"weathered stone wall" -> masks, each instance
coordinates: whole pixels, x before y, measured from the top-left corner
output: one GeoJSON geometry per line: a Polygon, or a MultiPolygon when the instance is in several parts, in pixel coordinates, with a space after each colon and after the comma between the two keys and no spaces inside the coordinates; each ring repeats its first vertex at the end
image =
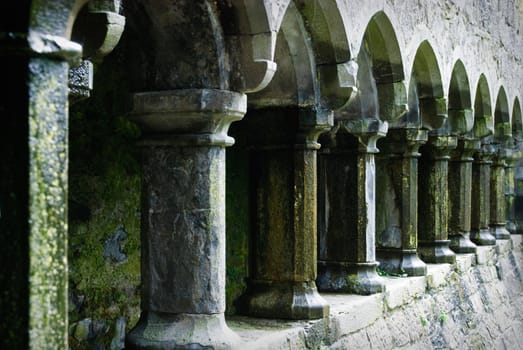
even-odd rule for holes
{"type": "Polygon", "coordinates": [[[505,87],[510,107],[517,96],[521,102],[523,87],[522,79],[512,79],[523,75],[522,55],[523,37],[523,5],[518,0],[472,0],[442,1],[434,0],[424,1],[380,0],[374,1],[346,0],[338,2],[340,7],[345,9],[341,13],[346,16],[347,30],[353,57],[356,57],[361,45],[364,32],[370,19],[379,11],[384,11],[392,24],[399,46],[404,69],[405,81],[409,81],[415,55],[420,43],[427,39],[432,46],[439,66],[445,97],[448,93],[453,66],[459,58],[463,63],[469,78],[471,97],[475,96],[478,81],[481,74],[485,75],[490,88],[491,106],[495,105],[497,93],[501,86],[505,87]]]}

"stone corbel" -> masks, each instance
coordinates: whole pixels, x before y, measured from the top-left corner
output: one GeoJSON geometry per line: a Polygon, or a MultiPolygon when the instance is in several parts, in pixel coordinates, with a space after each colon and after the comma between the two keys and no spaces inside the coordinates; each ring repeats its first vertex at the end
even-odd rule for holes
{"type": "Polygon", "coordinates": [[[472,109],[448,109],[448,115],[450,126],[450,131],[454,134],[462,135],[468,132],[473,129],[474,123],[474,117],[472,109]]]}
{"type": "Polygon", "coordinates": [[[407,113],[408,109],[406,88],[404,80],[403,81],[395,82],[383,84],[377,84],[377,87],[379,99],[380,116],[385,120],[391,122],[402,118],[407,113]]]}
{"type": "Polygon", "coordinates": [[[357,88],[356,86],[358,66],[354,60],[350,60],[343,63],[325,64],[317,65],[317,73],[320,84],[321,102],[322,106],[335,110],[340,109],[347,105],[353,93],[357,92],[357,88]]]}
{"type": "Polygon", "coordinates": [[[92,62],[96,63],[100,63],[104,57],[112,51],[118,43],[124,30],[125,22],[125,17],[119,14],[120,0],[93,0],[87,5],[88,9],[85,14],[81,13],[76,20],[72,35],[73,41],[81,42],[83,51],[82,55],[83,59],[81,63],[72,67],[69,72],[69,96],[72,103],[88,98],[93,87],[93,69],[92,62]]]}
{"type": "MultiPolygon", "coordinates": [[[[231,14],[239,23],[233,27],[226,29],[225,36],[231,48],[240,48],[230,55],[237,58],[232,61],[239,66],[232,70],[241,73],[232,77],[234,89],[246,93],[251,93],[259,91],[266,87],[272,79],[277,68],[274,58],[277,36],[290,0],[280,1],[276,3],[266,0],[231,0],[229,6],[237,12],[231,14]]],[[[225,13],[229,9],[223,9],[225,13]]]]}
{"type": "Polygon", "coordinates": [[[493,135],[494,131],[493,123],[493,119],[491,115],[483,115],[479,117],[474,121],[474,136],[475,138],[480,139],[488,136],[493,135]]]}
{"type": "Polygon", "coordinates": [[[88,10],[84,15],[80,14],[75,24],[73,35],[73,40],[80,42],[83,46],[83,57],[90,60],[95,63],[101,62],[102,59],[113,50],[118,43],[124,30],[125,22],[125,17],[119,14],[120,1],[116,0],[92,0],[88,5],[88,10]]]}
{"type": "Polygon", "coordinates": [[[511,138],[512,134],[512,127],[510,123],[511,122],[499,122],[495,124],[494,131],[495,142],[505,142],[511,138]]]}
{"type": "Polygon", "coordinates": [[[445,98],[419,98],[419,106],[422,123],[423,128],[430,130],[435,130],[441,128],[444,124],[447,119],[447,103],[445,98]]]}

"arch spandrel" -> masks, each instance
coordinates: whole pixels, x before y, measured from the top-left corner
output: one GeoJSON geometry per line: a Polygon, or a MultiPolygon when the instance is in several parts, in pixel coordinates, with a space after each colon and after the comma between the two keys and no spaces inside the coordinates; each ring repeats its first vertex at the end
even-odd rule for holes
{"type": "Polygon", "coordinates": [[[419,46],[416,52],[412,68],[409,89],[409,102],[408,125],[424,128],[428,130],[432,130],[440,128],[444,123],[447,118],[447,109],[443,91],[441,75],[439,66],[431,44],[425,40],[419,46]]]}
{"type": "Polygon", "coordinates": [[[512,136],[512,128],[510,122],[509,108],[507,96],[505,90],[502,85],[499,90],[497,95],[494,116],[494,140],[501,142],[505,141],[512,136]]]}
{"type": "Polygon", "coordinates": [[[472,129],[474,120],[470,93],[470,85],[467,73],[464,65],[461,60],[457,60],[452,71],[450,82],[448,100],[448,129],[451,133],[461,135],[467,133],[472,129]]]}

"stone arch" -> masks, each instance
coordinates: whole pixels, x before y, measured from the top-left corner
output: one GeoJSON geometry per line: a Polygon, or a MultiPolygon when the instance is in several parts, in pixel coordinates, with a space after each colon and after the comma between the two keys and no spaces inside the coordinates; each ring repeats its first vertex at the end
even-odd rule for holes
{"type": "Polygon", "coordinates": [[[517,96],[514,100],[512,111],[512,134],[516,142],[519,142],[523,141],[523,123],[520,103],[518,98],[517,96]]]}
{"type": "Polygon", "coordinates": [[[161,0],[156,2],[134,1],[124,7],[128,23],[126,31],[128,49],[135,54],[129,59],[130,71],[134,72],[134,90],[143,91],[196,88],[209,88],[247,92],[259,91],[270,82],[277,66],[273,61],[276,36],[288,4],[289,0],[278,2],[246,1],[242,0],[220,1],[203,0],[199,1],[182,0],[174,2],[161,0]]]}
{"type": "Polygon", "coordinates": [[[509,107],[508,102],[507,96],[505,90],[502,85],[499,90],[497,95],[495,108],[494,115],[494,139],[497,141],[502,141],[512,136],[512,129],[510,123],[509,107]]]}
{"type": "Polygon", "coordinates": [[[474,125],[472,130],[474,137],[480,139],[493,133],[493,124],[490,89],[487,80],[484,74],[481,74],[477,84],[474,106],[474,125]]]}
{"type": "Polygon", "coordinates": [[[302,17],[295,5],[291,2],[285,14],[277,37],[275,49],[275,60],[278,65],[278,69],[273,78],[266,88],[249,96],[249,107],[258,108],[280,106],[280,107],[301,106],[315,106],[319,100],[319,88],[316,76],[316,65],[312,46],[302,17]]]}
{"type": "Polygon", "coordinates": [[[451,76],[449,88],[448,101],[448,115],[449,131],[454,134],[463,134],[471,130],[473,126],[473,114],[471,102],[469,79],[464,65],[462,61],[458,59],[454,65],[451,76]]]}
{"type": "Polygon", "coordinates": [[[345,21],[338,6],[333,2],[327,2],[318,0],[310,1],[298,0],[295,4],[303,17],[305,27],[310,35],[317,72],[317,77],[321,94],[321,105],[330,109],[339,109],[346,104],[356,84],[356,78],[357,64],[351,58],[350,47],[346,31],[345,21]]]}
{"type": "Polygon", "coordinates": [[[446,117],[446,109],[440,69],[431,44],[426,40],[419,45],[414,59],[409,86],[409,103],[408,124],[418,126],[422,126],[426,129],[430,130],[440,128],[446,117]]]}
{"type": "Polygon", "coordinates": [[[371,18],[365,30],[362,43],[358,57],[358,63],[362,72],[358,71],[358,81],[361,87],[360,96],[360,109],[364,118],[380,119],[390,122],[403,118],[407,110],[407,98],[405,85],[403,81],[404,77],[403,62],[398,41],[390,20],[384,12],[380,11],[371,18]]]}

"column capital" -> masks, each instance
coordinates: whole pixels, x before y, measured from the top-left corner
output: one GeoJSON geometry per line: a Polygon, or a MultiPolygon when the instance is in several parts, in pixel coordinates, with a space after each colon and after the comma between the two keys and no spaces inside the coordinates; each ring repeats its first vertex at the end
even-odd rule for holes
{"type": "Polygon", "coordinates": [[[481,144],[479,140],[463,138],[458,138],[457,146],[451,154],[452,161],[457,162],[471,162],[474,160],[473,156],[475,152],[476,152],[481,148],[481,144]]]}
{"type": "Polygon", "coordinates": [[[144,92],[133,94],[133,109],[128,118],[136,122],[141,128],[144,135],[142,145],[209,146],[207,145],[228,146],[234,144],[234,139],[226,134],[232,122],[242,119],[246,111],[246,94],[224,90],[206,89],[184,89],[178,90],[144,92]]]}
{"type": "Polygon", "coordinates": [[[0,32],[0,46],[2,49],[0,56],[15,56],[38,57],[45,57],[58,59],[68,61],[70,65],[76,65],[80,63],[82,51],[82,46],[79,44],[60,36],[43,33],[33,30],[27,33],[0,32]]]}
{"type": "Polygon", "coordinates": [[[427,142],[428,134],[426,130],[414,128],[403,128],[399,129],[392,129],[387,132],[386,142],[382,145],[381,153],[387,153],[395,157],[401,156],[405,158],[417,158],[421,155],[418,152],[419,147],[427,142]]]}
{"type": "Polygon", "coordinates": [[[427,144],[431,150],[431,157],[436,160],[441,159],[449,159],[450,157],[449,155],[451,151],[457,147],[457,136],[439,135],[429,135],[427,144]]]}
{"type": "Polygon", "coordinates": [[[333,113],[331,110],[323,109],[315,109],[312,108],[308,109],[299,109],[299,124],[296,139],[296,146],[303,144],[305,148],[314,149],[318,149],[322,146],[317,141],[319,136],[323,133],[327,132],[333,127],[333,113]]]}
{"type": "Polygon", "coordinates": [[[387,122],[375,119],[361,119],[359,120],[344,120],[340,122],[341,126],[349,133],[357,137],[359,142],[358,147],[358,151],[365,153],[378,153],[379,151],[376,145],[377,140],[387,134],[388,128],[388,124],[387,122]]]}

